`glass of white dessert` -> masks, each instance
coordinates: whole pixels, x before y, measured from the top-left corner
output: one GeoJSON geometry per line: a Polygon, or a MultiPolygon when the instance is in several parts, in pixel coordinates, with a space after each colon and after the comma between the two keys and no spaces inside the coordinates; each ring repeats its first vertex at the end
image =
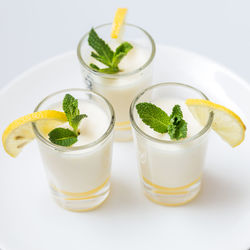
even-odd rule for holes
{"type": "Polygon", "coordinates": [[[90,63],[94,63],[100,67],[104,66],[92,57],[91,58],[91,53],[93,50],[88,43],[89,32],[82,37],[78,45],[77,54],[81,67],[81,71],[85,84],[88,88],[101,94],[107,98],[113,106],[116,114],[115,135],[115,141],[128,141],[132,139],[131,129],[129,119],[129,107],[135,95],[142,89],[148,87],[152,80],[152,64],[155,54],[155,45],[154,41],[148,32],[135,25],[129,24],[124,24],[120,36],[116,39],[111,39],[110,35],[112,25],[111,23],[95,27],[95,30],[104,41],[109,44],[110,48],[114,50],[124,41],[129,42],[133,47],[121,61],[119,65],[120,72],[113,74],[102,73],[94,70],[90,67],[90,63]]]}
{"type": "Polygon", "coordinates": [[[197,196],[201,187],[203,168],[207,145],[209,131],[213,120],[213,113],[211,112],[205,126],[201,126],[198,122],[192,115],[184,101],[189,98],[208,99],[202,92],[197,89],[190,86],[178,83],[163,83],[155,85],[144,90],[136,96],[131,105],[130,110],[130,118],[133,130],[134,139],[136,143],[137,155],[140,176],[145,195],[152,201],[159,204],[171,206],[182,205],[189,202],[197,196]],[[171,140],[167,133],[162,134],[154,131],[142,121],[137,112],[136,105],[145,102],[154,104],[169,114],[175,105],[180,105],[184,119],[187,123],[187,133],[186,138],[178,140],[171,140]]]}
{"type": "MultiPolygon", "coordinates": [[[[80,123],[78,131],[78,141],[70,147],[66,147],[54,144],[49,140],[47,135],[49,131],[41,131],[37,125],[33,122],[33,127],[38,143],[41,156],[43,161],[52,195],[56,202],[64,208],[73,211],[87,211],[95,208],[104,202],[108,196],[110,191],[110,180],[112,153],[113,135],[115,120],[114,111],[111,105],[105,98],[98,94],[88,90],[78,89],[67,89],[50,95],[41,101],[35,109],[35,112],[48,109],[62,111],[62,101],[66,93],[78,99],[78,103],[80,112],[87,114],[87,118],[83,119],[80,123]]],[[[68,128],[69,124],[67,123],[59,125],[59,127],[68,128]]]]}

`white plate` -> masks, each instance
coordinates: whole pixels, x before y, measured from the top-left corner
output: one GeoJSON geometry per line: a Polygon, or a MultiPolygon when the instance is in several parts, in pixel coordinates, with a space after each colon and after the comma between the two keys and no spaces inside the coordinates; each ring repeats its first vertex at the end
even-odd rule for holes
{"type": "MultiPolygon", "coordinates": [[[[27,146],[17,159],[11,159],[0,146],[0,249],[7,250],[53,250],[112,249],[116,250],[141,249],[145,250],[149,249],[222,250],[250,249],[250,166],[249,155],[250,143],[248,134],[244,143],[234,150],[212,133],[207,158],[202,192],[195,200],[187,205],[179,207],[166,207],[154,204],[145,198],[141,191],[137,169],[134,148],[131,143],[115,144],[112,171],[112,189],[110,197],[100,208],[91,212],[83,213],[75,213],[64,210],[55,204],[50,197],[38,150],[34,142],[27,146]]],[[[232,108],[243,117],[245,123],[249,125],[250,89],[249,85],[225,68],[199,55],[178,49],[164,46],[158,46],[157,55],[155,59],[155,83],[170,81],[183,82],[197,87],[204,91],[212,100],[232,108]]],[[[0,92],[0,100],[1,134],[8,123],[19,116],[33,111],[36,104],[49,93],[65,88],[82,86],[77,59],[75,53],[71,52],[47,61],[31,69],[16,79],[0,92]]]]}

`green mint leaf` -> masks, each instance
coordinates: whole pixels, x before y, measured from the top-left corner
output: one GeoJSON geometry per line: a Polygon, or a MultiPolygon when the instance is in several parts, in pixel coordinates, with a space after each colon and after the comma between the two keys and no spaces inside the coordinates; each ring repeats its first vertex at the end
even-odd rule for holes
{"type": "Polygon", "coordinates": [[[97,65],[91,63],[90,66],[93,70],[104,73],[111,74],[117,73],[120,71],[118,65],[124,56],[128,55],[127,54],[133,47],[130,43],[126,42],[124,42],[120,45],[117,47],[115,52],[110,48],[108,44],[105,43],[98,35],[93,28],[92,28],[90,32],[89,33],[88,42],[91,47],[95,50],[95,52],[91,52],[91,56],[97,60],[98,61],[107,66],[107,68],[100,69],[97,65]]]}
{"type": "Polygon", "coordinates": [[[165,133],[168,131],[169,119],[170,119],[168,115],[161,109],[155,105],[151,103],[145,103],[140,103],[136,105],[136,108],[140,118],[141,118],[144,123],[157,132],[161,133],[165,133]]]}
{"type": "Polygon", "coordinates": [[[93,70],[103,73],[109,74],[113,74],[119,72],[119,68],[118,67],[116,68],[105,68],[101,69],[96,65],[92,63],[91,62],[90,66],[93,70]]]}
{"type": "Polygon", "coordinates": [[[176,125],[172,124],[174,123],[169,123],[168,128],[168,133],[172,141],[173,140],[175,139],[176,128],[176,125]]]}
{"type": "Polygon", "coordinates": [[[102,73],[111,74],[113,74],[119,72],[119,68],[117,67],[115,68],[107,68],[99,69],[98,71],[102,73]]]}
{"type": "Polygon", "coordinates": [[[122,52],[120,53],[115,56],[114,57],[112,65],[114,67],[118,67],[118,65],[122,59],[126,54],[122,52]]]}
{"type": "Polygon", "coordinates": [[[101,69],[96,65],[92,63],[91,62],[90,66],[93,70],[98,71],[101,69]]]}
{"type": "Polygon", "coordinates": [[[73,145],[76,141],[77,143],[77,135],[72,131],[68,129],[62,128],[55,128],[48,134],[49,136],[49,140],[53,143],[61,146],[65,146],[67,147],[73,145]]]}
{"type": "Polygon", "coordinates": [[[183,118],[183,113],[182,113],[180,105],[175,105],[172,110],[172,114],[170,116],[170,124],[168,128],[168,132],[172,140],[174,139],[178,140],[186,137],[187,135],[187,124],[183,118]]]}
{"type": "Polygon", "coordinates": [[[172,114],[170,116],[170,121],[175,124],[176,124],[182,120],[183,118],[183,116],[180,105],[175,105],[172,110],[172,114]]]}
{"type": "Polygon", "coordinates": [[[123,53],[127,54],[133,47],[130,43],[126,42],[124,42],[121,44],[116,48],[115,55],[118,55],[119,53],[123,53]]]}
{"type": "Polygon", "coordinates": [[[118,65],[124,56],[128,55],[127,54],[133,47],[130,43],[126,42],[123,43],[119,46],[117,47],[115,52],[114,55],[112,63],[113,67],[118,67],[118,65]]]}
{"type": "Polygon", "coordinates": [[[79,124],[82,119],[87,117],[87,115],[85,114],[81,114],[76,116],[71,120],[71,125],[75,133],[77,133],[77,131],[79,124]]]}
{"type": "Polygon", "coordinates": [[[183,116],[180,105],[176,105],[173,107],[171,115],[169,116],[161,109],[155,105],[151,103],[140,103],[135,106],[140,117],[145,124],[149,126],[157,132],[162,133],[168,133],[171,139],[174,140],[178,140],[186,137],[187,135],[187,124],[185,120],[183,120],[183,116]]]}
{"type": "Polygon", "coordinates": [[[109,67],[110,65],[110,63],[105,61],[104,59],[95,53],[93,52],[91,52],[91,56],[100,62],[104,64],[109,67]]]}
{"type": "Polygon", "coordinates": [[[72,123],[71,122],[74,117],[78,115],[79,115],[80,112],[78,108],[78,100],[73,97],[72,95],[68,94],[66,94],[63,101],[63,109],[66,115],[68,121],[71,127],[72,125],[72,123]]]}
{"type": "Polygon", "coordinates": [[[182,120],[176,125],[175,125],[171,123],[168,128],[168,132],[170,136],[170,137],[173,141],[174,139],[178,140],[184,138],[186,138],[187,134],[187,123],[183,120],[182,120]]]}
{"type": "Polygon", "coordinates": [[[105,62],[105,65],[111,66],[114,53],[110,48],[109,45],[104,42],[97,34],[93,28],[92,28],[90,32],[89,33],[88,42],[91,47],[96,51],[100,59],[101,57],[104,62],[105,62]]]}
{"type": "Polygon", "coordinates": [[[188,137],[187,136],[187,124],[185,120],[181,120],[176,127],[175,135],[175,139],[178,140],[184,138],[188,137]]]}
{"type": "Polygon", "coordinates": [[[94,70],[102,73],[113,74],[119,72],[119,68],[118,67],[114,68],[105,68],[101,69],[96,65],[92,63],[91,62],[90,67],[94,70]]]}

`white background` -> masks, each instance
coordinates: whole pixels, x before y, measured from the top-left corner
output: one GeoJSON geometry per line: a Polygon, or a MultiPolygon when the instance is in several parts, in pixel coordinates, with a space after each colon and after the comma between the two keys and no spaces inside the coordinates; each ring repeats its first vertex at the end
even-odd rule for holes
{"type": "Polygon", "coordinates": [[[48,58],[76,48],[79,38],[93,26],[112,21],[116,7],[129,7],[127,21],[141,26],[151,33],[156,42],[191,50],[211,58],[228,67],[250,82],[250,0],[211,0],[207,1],[201,0],[146,0],[142,1],[136,0],[71,0],[0,0],[0,88],[6,84],[16,76],[32,66],[48,58]]]}

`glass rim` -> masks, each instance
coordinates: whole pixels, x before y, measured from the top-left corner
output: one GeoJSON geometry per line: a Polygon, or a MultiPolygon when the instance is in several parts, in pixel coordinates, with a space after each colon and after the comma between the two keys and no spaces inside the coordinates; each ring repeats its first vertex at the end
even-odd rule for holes
{"type": "Polygon", "coordinates": [[[174,86],[178,86],[185,87],[189,89],[193,90],[199,93],[205,100],[209,100],[209,99],[203,92],[196,88],[186,84],[174,82],[166,82],[162,83],[156,84],[145,89],[136,95],[136,96],[133,100],[130,106],[129,112],[131,124],[134,129],[141,135],[146,138],[152,141],[159,143],[172,145],[179,144],[183,144],[188,143],[197,139],[206,133],[210,128],[212,124],[214,116],[214,112],[210,112],[208,120],[206,124],[199,132],[192,136],[186,139],[177,141],[163,140],[154,137],[149,135],[139,128],[134,118],[133,111],[135,107],[135,104],[141,96],[152,89],[163,86],[170,86],[170,85],[174,86]]]}
{"type": "Polygon", "coordinates": [[[93,91],[87,89],[75,88],[70,88],[68,89],[64,89],[53,93],[47,96],[43,99],[39,103],[34,110],[34,112],[37,112],[43,103],[47,101],[49,99],[59,94],[68,92],[73,91],[78,91],[96,96],[104,101],[107,105],[109,109],[111,116],[110,122],[109,125],[104,134],[94,141],[90,143],[81,146],[71,147],[66,147],[54,144],[44,137],[39,131],[34,121],[32,124],[33,130],[37,138],[42,142],[51,148],[58,151],[65,152],[70,152],[88,149],[95,146],[100,143],[101,143],[110,135],[114,128],[115,122],[115,115],[113,107],[107,99],[101,95],[93,91]]]}
{"type": "MultiPolygon", "coordinates": [[[[148,60],[140,67],[135,70],[128,72],[129,73],[111,74],[103,73],[95,71],[86,64],[82,56],[81,49],[83,43],[87,36],[88,36],[89,32],[85,33],[80,40],[77,47],[77,56],[80,63],[87,71],[97,76],[99,76],[105,78],[111,78],[116,79],[118,78],[130,76],[135,74],[143,70],[148,66],[150,65],[150,64],[153,60],[155,56],[156,48],[155,42],[154,41],[150,34],[147,31],[140,27],[136,25],[128,23],[124,23],[123,25],[133,27],[138,29],[144,33],[149,40],[151,44],[152,48],[152,51],[150,56],[148,60]]],[[[94,27],[94,29],[98,29],[107,26],[112,25],[112,23],[106,23],[94,27]]]]}

